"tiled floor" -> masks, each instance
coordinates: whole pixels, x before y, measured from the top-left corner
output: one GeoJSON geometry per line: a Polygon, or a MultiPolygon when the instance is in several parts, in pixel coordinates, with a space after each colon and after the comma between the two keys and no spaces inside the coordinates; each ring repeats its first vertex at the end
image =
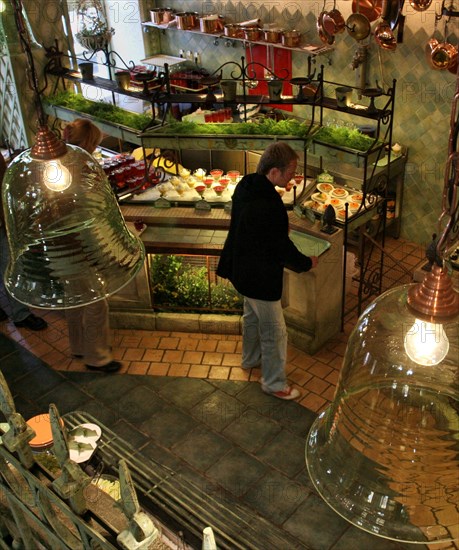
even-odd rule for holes
{"type": "MultiPolygon", "coordinates": [[[[347,317],[343,332],[312,356],[290,346],[288,352],[288,377],[303,393],[300,403],[282,402],[262,393],[256,382],[260,373],[255,369],[249,374],[240,368],[241,337],[237,336],[122,330],[113,330],[114,355],[123,363],[122,374],[108,375],[88,372],[82,363],[70,358],[66,321],[60,312],[45,312],[50,328],[39,333],[17,328],[9,321],[0,322],[0,367],[12,391],[18,412],[27,418],[42,412],[54,402],[62,415],[77,410],[84,411],[115,432],[131,446],[132,453],[146,464],[150,461],[173,470],[176,479],[192,485],[208,507],[216,502],[228,511],[240,510],[240,522],[236,527],[234,535],[245,525],[257,542],[246,547],[255,550],[367,550],[407,550],[414,545],[392,541],[371,535],[351,525],[334,512],[320,499],[307,474],[304,457],[305,439],[317,412],[323,409],[333,397],[348,336],[356,321],[355,313],[347,317]],[[277,537],[285,541],[284,545],[271,542],[277,537]]],[[[395,240],[390,242],[389,273],[384,278],[383,287],[410,282],[412,268],[420,264],[424,257],[423,248],[395,240]]],[[[436,548],[453,549],[455,545],[441,544],[436,548]]],[[[418,550],[426,550],[429,546],[415,545],[418,550]]],[[[3,294],[0,306],[7,309],[3,294]]]]}
{"type": "MultiPolygon", "coordinates": [[[[216,380],[251,381],[256,382],[260,376],[259,370],[245,371],[240,366],[241,337],[228,335],[130,330],[115,329],[113,333],[113,357],[123,363],[122,373],[157,376],[183,377],[216,380]]],[[[289,379],[303,393],[299,403],[314,412],[319,412],[332,400],[348,338],[357,318],[355,311],[346,316],[344,331],[336,336],[314,355],[310,355],[289,345],[287,371],[289,379]]],[[[65,371],[86,371],[83,363],[70,356],[66,321],[62,312],[54,311],[36,312],[48,321],[49,327],[45,332],[33,333],[24,329],[17,329],[10,320],[0,323],[0,331],[19,343],[56,370],[65,371]]],[[[382,285],[384,289],[400,284],[411,282],[413,268],[421,263],[425,256],[424,248],[401,240],[387,239],[386,269],[382,285]]],[[[1,295],[0,306],[7,310],[5,296],[1,295]]],[[[349,288],[349,304],[353,301],[354,288],[349,288]]]]}

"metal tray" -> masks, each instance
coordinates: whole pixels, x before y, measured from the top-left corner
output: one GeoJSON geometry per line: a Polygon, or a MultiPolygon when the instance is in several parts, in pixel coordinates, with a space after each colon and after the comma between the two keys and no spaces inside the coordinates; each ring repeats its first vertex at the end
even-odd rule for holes
{"type": "Polygon", "coordinates": [[[168,55],[164,54],[158,54],[153,56],[140,60],[140,64],[141,63],[158,67],[164,68],[164,65],[167,64],[170,66],[178,65],[187,61],[186,59],[178,57],[168,55]]]}

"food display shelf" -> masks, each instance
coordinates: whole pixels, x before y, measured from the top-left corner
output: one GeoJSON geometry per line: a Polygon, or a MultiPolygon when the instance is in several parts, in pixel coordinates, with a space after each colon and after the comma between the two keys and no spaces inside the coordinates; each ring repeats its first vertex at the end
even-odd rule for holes
{"type": "Polygon", "coordinates": [[[379,204],[381,204],[382,198],[376,195],[367,195],[363,204],[364,194],[359,190],[328,183],[320,183],[307,188],[305,192],[299,197],[297,204],[296,212],[305,217],[313,217],[320,220],[329,204],[335,209],[336,221],[332,224],[338,227],[343,227],[347,220],[349,230],[366,222],[377,214],[376,209],[379,204]],[[346,221],[346,202],[348,205],[348,216],[346,221]]]}
{"type": "Polygon", "coordinates": [[[305,140],[296,136],[274,135],[263,135],[211,134],[167,134],[167,125],[141,133],[140,137],[146,147],[157,147],[165,149],[218,150],[251,150],[258,151],[263,150],[274,141],[282,141],[286,142],[295,150],[304,152],[305,140]]]}
{"type": "Polygon", "coordinates": [[[139,131],[113,122],[105,122],[99,119],[85,113],[57,105],[52,105],[44,103],[43,107],[46,113],[65,122],[71,122],[78,118],[86,118],[93,121],[105,135],[108,135],[119,139],[125,142],[141,146],[142,142],[139,136],[139,131]]]}
{"type": "MultiPolygon", "coordinates": [[[[177,206],[194,206],[198,201],[203,200],[214,206],[223,206],[231,201],[237,182],[231,182],[227,186],[221,193],[217,194],[215,189],[219,187],[219,182],[215,181],[210,187],[206,187],[202,195],[196,190],[197,187],[205,185],[199,181],[188,183],[186,178],[181,178],[170,176],[162,183],[130,197],[124,202],[139,204],[151,204],[162,198],[177,206]]],[[[283,202],[286,207],[293,207],[296,195],[294,186],[293,185],[287,190],[275,187],[281,196],[283,202]]]]}

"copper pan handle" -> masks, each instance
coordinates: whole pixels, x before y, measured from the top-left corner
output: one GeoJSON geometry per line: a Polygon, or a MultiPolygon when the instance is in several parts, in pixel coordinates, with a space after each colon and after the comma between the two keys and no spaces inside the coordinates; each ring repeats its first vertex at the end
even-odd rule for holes
{"type": "Polygon", "coordinates": [[[390,7],[390,5],[389,0],[382,0],[381,16],[383,20],[387,21],[389,17],[390,7]]]}

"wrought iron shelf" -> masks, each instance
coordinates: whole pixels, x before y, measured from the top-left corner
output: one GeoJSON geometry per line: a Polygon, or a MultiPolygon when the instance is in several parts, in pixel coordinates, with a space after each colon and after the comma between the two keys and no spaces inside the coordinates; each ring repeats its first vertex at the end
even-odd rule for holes
{"type": "Polygon", "coordinates": [[[386,108],[382,109],[377,109],[374,111],[369,111],[368,108],[362,105],[356,105],[348,107],[342,107],[338,106],[336,99],[328,97],[323,97],[321,101],[322,101],[322,106],[327,109],[339,111],[347,114],[360,117],[374,120],[378,120],[382,118],[389,117],[391,114],[391,110],[386,108]]]}
{"type": "MultiPolygon", "coordinates": [[[[47,74],[70,81],[81,84],[84,84],[103,89],[142,100],[151,102],[153,98],[155,90],[152,90],[147,93],[139,91],[134,91],[127,89],[120,88],[115,81],[106,78],[96,77],[89,79],[83,79],[81,75],[78,71],[69,69],[48,69],[47,74]]],[[[158,83],[157,90],[162,86],[158,83]]]]}
{"type": "Polygon", "coordinates": [[[139,137],[140,131],[135,129],[120,125],[113,122],[105,122],[86,113],[79,111],[56,105],[44,104],[43,108],[46,113],[64,122],[71,122],[77,118],[86,118],[93,121],[101,130],[104,134],[109,135],[127,143],[131,143],[140,146],[142,143],[140,136],[139,137]]]}

